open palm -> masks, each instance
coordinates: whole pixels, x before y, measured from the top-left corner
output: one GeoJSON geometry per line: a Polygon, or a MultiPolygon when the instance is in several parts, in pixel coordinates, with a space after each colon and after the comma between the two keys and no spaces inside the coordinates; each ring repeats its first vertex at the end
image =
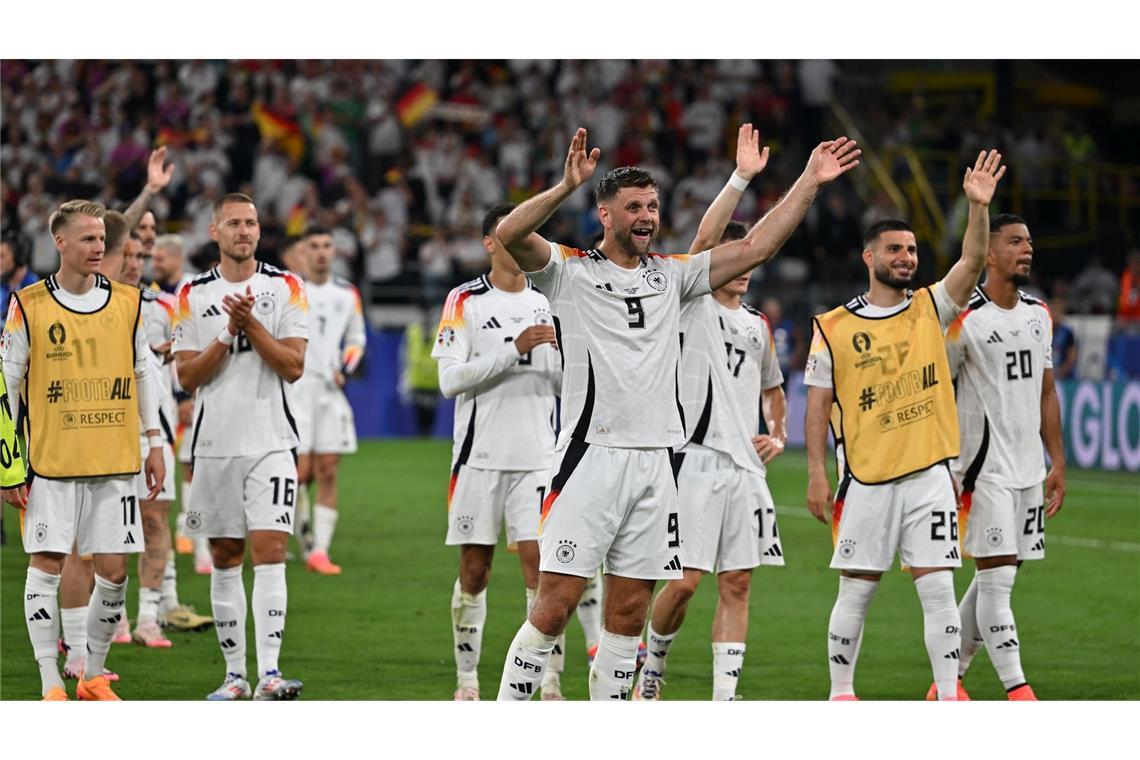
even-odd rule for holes
{"type": "Polygon", "coordinates": [[[980,153],[973,168],[967,168],[964,175],[963,188],[968,201],[972,203],[987,205],[991,202],[998,182],[1006,172],[1006,167],[1001,165],[1002,155],[995,150],[990,150],[988,154],[984,151],[980,153]]]}
{"type": "Polygon", "coordinates": [[[759,144],[760,132],[749,123],[745,123],[739,128],[736,155],[736,170],[744,179],[749,180],[762,172],[767,164],[769,156],[769,148],[765,146],[761,151],[759,144]]]}
{"type": "Polygon", "coordinates": [[[564,171],[564,181],[570,188],[576,188],[586,182],[595,172],[601,151],[598,147],[587,153],[587,129],[579,128],[573,138],[569,148],[564,171]]]}
{"type": "Polygon", "coordinates": [[[840,137],[832,141],[827,141],[819,144],[812,153],[809,159],[806,172],[820,184],[826,184],[833,181],[843,174],[859,165],[858,157],[862,154],[856,142],[845,137],[840,137]]]}

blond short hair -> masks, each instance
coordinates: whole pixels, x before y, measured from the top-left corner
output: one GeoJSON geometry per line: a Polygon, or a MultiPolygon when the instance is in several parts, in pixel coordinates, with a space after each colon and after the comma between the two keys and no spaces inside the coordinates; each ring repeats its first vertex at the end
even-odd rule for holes
{"type": "Polygon", "coordinates": [[[87,200],[78,199],[68,201],[62,204],[54,211],[49,219],[49,229],[53,236],[76,217],[81,216],[89,216],[101,219],[105,216],[106,208],[103,204],[87,200]]]}
{"type": "Polygon", "coordinates": [[[184,240],[182,236],[177,234],[165,234],[157,237],[154,244],[155,248],[160,248],[164,250],[176,250],[179,255],[183,255],[184,251],[184,240]]]}

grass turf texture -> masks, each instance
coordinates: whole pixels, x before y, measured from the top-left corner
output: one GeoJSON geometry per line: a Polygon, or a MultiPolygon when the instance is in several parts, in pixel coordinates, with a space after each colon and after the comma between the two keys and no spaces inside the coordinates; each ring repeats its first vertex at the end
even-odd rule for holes
{"type": "MultiPolygon", "coordinates": [[[[304,700],[449,700],[455,687],[449,602],[457,569],[458,549],[444,546],[449,443],[425,441],[364,441],[358,454],[342,462],[340,518],[331,556],[345,569],[339,578],[309,574],[298,560],[288,564],[289,610],[281,666],[286,676],[305,681],[304,700]]],[[[1140,649],[1140,478],[1120,474],[1071,471],[1065,508],[1047,525],[1048,559],[1024,565],[1013,598],[1025,671],[1041,699],[1140,699],[1140,675],[1132,655],[1140,649]]],[[[805,455],[789,451],[770,466],[769,482],[776,503],[787,566],[755,571],[747,655],[738,691],[747,699],[824,699],[828,694],[825,630],[837,587],[836,572],[827,568],[831,550],[829,529],[805,516],[805,455]]],[[[922,638],[922,615],[909,575],[894,570],[885,577],[870,610],[856,683],[861,698],[871,700],[922,700],[932,678],[922,638]]],[[[113,645],[107,664],[123,676],[115,690],[126,700],[201,699],[222,681],[224,665],[213,630],[202,633],[171,633],[172,650],[149,650],[133,645],[113,645]]],[[[24,623],[22,599],[26,559],[19,542],[16,510],[5,504],[3,515],[9,539],[0,556],[0,699],[38,699],[39,681],[24,623]]],[[[506,649],[524,615],[525,599],[517,557],[500,544],[488,596],[489,607],[480,670],[483,697],[495,697],[506,649]]],[[[664,698],[704,700],[711,695],[711,651],[708,637],[715,601],[715,580],[709,576],[698,591],[670,657],[664,698]]],[[[587,698],[587,664],[580,625],[570,621],[563,691],[568,699],[587,698]]],[[[194,574],[191,556],[178,556],[181,600],[209,612],[209,578],[194,574]]],[[[964,682],[974,699],[1004,699],[1004,692],[982,650],[964,682]]],[[[133,623],[137,609],[137,584],[133,563],[127,605],[133,623]]],[[[251,678],[256,664],[251,614],[246,637],[251,678]]],[[[955,573],[959,597],[967,586],[972,567],[955,573]]],[[[246,594],[252,591],[252,570],[246,565],[246,594]]]]}

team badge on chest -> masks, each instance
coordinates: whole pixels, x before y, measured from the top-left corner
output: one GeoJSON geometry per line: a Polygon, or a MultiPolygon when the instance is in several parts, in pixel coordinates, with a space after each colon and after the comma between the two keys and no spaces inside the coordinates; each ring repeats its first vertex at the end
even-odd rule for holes
{"type": "Polygon", "coordinates": [[[654,290],[660,292],[664,292],[668,286],[668,281],[666,275],[662,272],[658,270],[654,270],[649,272],[645,275],[645,279],[648,286],[654,290]]]}

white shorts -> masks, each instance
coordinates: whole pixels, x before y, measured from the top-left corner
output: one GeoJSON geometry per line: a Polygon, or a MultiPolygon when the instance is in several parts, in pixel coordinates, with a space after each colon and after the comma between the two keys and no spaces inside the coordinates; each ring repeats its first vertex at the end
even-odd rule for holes
{"type": "Polygon", "coordinates": [[[682,578],[682,564],[679,555],[682,537],[678,512],[676,483],[671,470],[671,455],[667,448],[639,449],[596,446],[574,438],[556,457],[540,523],[540,570],[589,578],[604,564],[604,572],[623,577],[652,580],[682,578]]]}
{"type": "Polygon", "coordinates": [[[468,466],[461,466],[455,479],[449,502],[448,528],[445,544],[450,545],[463,545],[467,544],[496,545],[505,519],[508,542],[513,545],[521,541],[537,541],[539,518],[546,489],[547,471],[510,471],[475,469],[468,466]]]}
{"type": "Polygon", "coordinates": [[[1042,484],[1020,489],[1010,488],[979,480],[974,483],[974,489],[963,493],[959,517],[963,551],[974,557],[988,557],[1016,555],[1019,560],[1032,560],[1043,559],[1045,554],[1045,509],[1043,505],[1043,488],[1042,484]]]}
{"type": "Polygon", "coordinates": [[[297,488],[297,472],[294,457],[290,451],[277,451],[251,456],[228,458],[196,457],[193,485],[190,491],[189,508],[185,510],[185,534],[191,537],[224,538],[244,538],[252,530],[273,530],[292,534],[294,530],[294,516],[297,488]]]}
{"type": "Polygon", "coordinates": [[[297,428],[299,441],[298,454],[347,454],[357,451],[357,440],[352,410],[343,391],[321,383],[306,383],[296,385],[290,399],[290,406],[297,428]]]}
{"type": "Polygon", "coordinates": [[[29,488],[28,501],[23,517],[23,538],[25,551],[30,554],[45,552],[69,554],[76,543],[80,555],[103,554],[130,554],[142,552],[144,547],[142,526],[136,489],[136,476],[112,477],[58,480],[36,477],[29,488]]]}
{"type": "Polygon", "coordinates": [[[852,571],[883,572],[890,569],[896,550],[903,565],[914,568],[959,567],[961,563],[959,548],[956,498],[947,466],[939,464],[920,472],[889,483],[874,485],[861,484],[848,476],[840,486],[833,511],[832,529],[835,548],[830,567],[852,571]]]}
{"type": "Polygon", "coordinates": [[[764,475],[740,467],[726,454],[707,448],[689,446],[674,456],[678,484],[680,521],[686,530],[680,547],[683,567],[718,573],[733,570],[751,569],[761,565],[785,565],[776,523],[775,508],[764,475]]]}
{"type": "MultiPolygon", "coordinates": [[[[166,470],[161,492],[154,500],[170,502],[176,499],[175,487],[175,459],[173,449],[169,443],[165,443],[163,447],[163,457],[166,470]]],[[[144,465],[143,469],[136,475],[137,487],[137,494],[140,501],[145,500],[149,490],[146,482],[145,467],[145,461],[149,453],[149,444],[144,438],[141,443],[141,454],[144,465]]]]}

